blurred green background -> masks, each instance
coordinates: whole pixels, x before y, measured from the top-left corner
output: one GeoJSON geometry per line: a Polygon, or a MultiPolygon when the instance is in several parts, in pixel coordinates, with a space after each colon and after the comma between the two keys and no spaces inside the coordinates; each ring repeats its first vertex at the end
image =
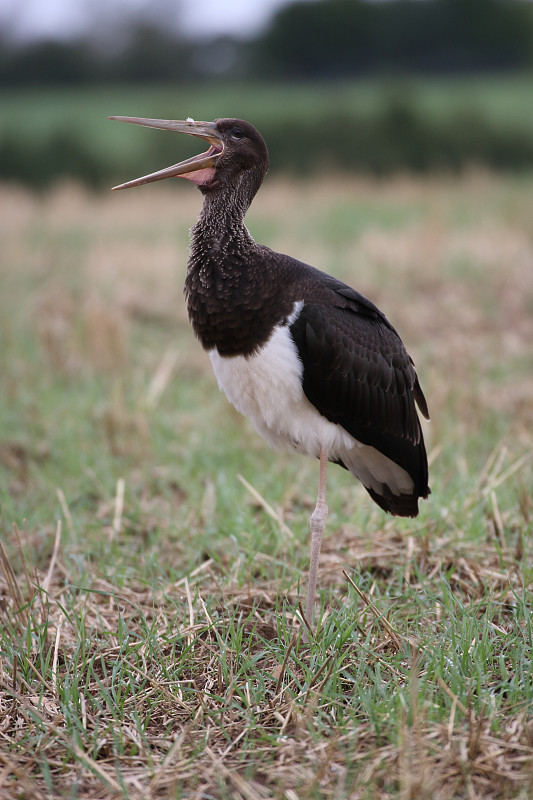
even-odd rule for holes
{"type": "Polygon", "coordinates": [[[113,180],[158,168],[183,157],[184,143],[172,137],[123,128],[105,121],[109,114],[205,119],[237,115],[255,123],[269,143],[272,169],[307,175],[316,171],[355,172],[382,175],[400,171],[458,171],[472,165],[515,171],[533,166],[533,3],[528,0],[329,0],[294,2],[280,0],[222,3],[211,0],[93,2],[57,0],[21,4],[16,0],[5,0],[0,11],[0,178],[42,188],[62,177],[73,176],[93,187],[108,186],[113,180]]]}

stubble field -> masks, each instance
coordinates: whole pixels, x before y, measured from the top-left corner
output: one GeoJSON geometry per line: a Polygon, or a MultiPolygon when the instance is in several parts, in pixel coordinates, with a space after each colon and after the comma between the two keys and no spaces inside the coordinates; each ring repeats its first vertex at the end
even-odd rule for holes
{"type": "Polygon", "coordinates": [[[305,588],[308,553],[308,519],[314,504],[318,465],[295,455],[272,453],[219,393],[207,359],[188,326],[182,295],[189,231],[202,200],[190,185],[157,185],[113,195],[89,193],[68,183],[38,197],[8,184],[0,188],[0,360],[2,395],[0,415],[0,798],[288,798],[528,798],[533,790],[533,734],[531,650],[533,475],[533,177],[502,178],[475,171],[460,178],[322,179],[310,183],[268,179],[247,217],[254,238],[333,273],[376,301],[399,331],[416,363],[433,419],[426,426],[432,493],[416,521],[387,518],[342,469],[329,469],[329,517],[320,566],[320,615],[309,646],[301,643],[298,601],[305,588]]]}

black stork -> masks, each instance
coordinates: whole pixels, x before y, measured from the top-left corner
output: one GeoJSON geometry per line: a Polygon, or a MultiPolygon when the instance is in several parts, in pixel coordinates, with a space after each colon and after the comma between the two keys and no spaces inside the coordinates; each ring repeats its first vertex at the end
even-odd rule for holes
{"type": "Polygon", "coordinates": [[[429,496],[427,455],[416,407],[429,419],[427,405],[412,361],[394,327],[374,304],[344,283],[315,268],[255,242],[244,225],[244,217],[267,172],[269,161],[265,140],[251,124],[238,119],[218,119],[213,122],[177,121],[114,116],[109,119],[199,136],[209,144],[208,151],[167,168],[113,188],[124,189],[179,175],[197,184],[204,197],[201,213],[191,232],[191,244],[184,290],[192,328],[209,356],[220,388],[238,411],[247,416],[268,443],[317,458],[320,463],[317,503],[311,518],[311,556],[305,617],[310,627],[313,622],[319,554],[328,511],[326,503],[326,472],[328,460],[352,472],[379,506],[394,515],[412,517],[418,515],[418,499],[429,496]]]}

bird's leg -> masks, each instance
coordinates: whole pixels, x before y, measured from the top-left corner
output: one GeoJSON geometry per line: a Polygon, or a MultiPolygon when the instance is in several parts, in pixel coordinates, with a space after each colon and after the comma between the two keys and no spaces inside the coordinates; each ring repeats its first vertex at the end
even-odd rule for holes
{"type": "MultiPolygon", "coordinates": [[[[322,538],[326,523],[328,512],[328,508],[326,504],[326,482],[328,455],[326,450],[321,449],[320,456],[320,468],[317,501],[315,509],[310,519],[311,535],[311,547],[309,577],[305,614],[306,619],[311,627],[313,623],[318,566],[322,538]]],[[[303,630],[303,640],[307,642],[307,631],[303,630]]]]}

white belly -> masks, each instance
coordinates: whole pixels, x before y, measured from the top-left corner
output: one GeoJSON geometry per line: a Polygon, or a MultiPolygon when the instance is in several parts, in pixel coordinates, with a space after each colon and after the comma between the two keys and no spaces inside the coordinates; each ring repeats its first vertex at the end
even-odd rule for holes
{"type": "Polygon", "coordinates": [[[221,357],[215,349],[209,353],[219,386],[238,411],[249,418],[256,429],[272,447],[287,447],[301,453],[316,457],[320,456],[320,448],[324,447],[330,452],[349,445],[351,438],[341,427],[328,421],[309,403],[302,389],[302,365],[287,327],[281,326],[275,329],[267,344],[255,355],[246,358],[241,356],[229,358],[221,357]]]}
{"type": "Polygon", "coordinates": [[[265,346],[254,356],[221,357],[215,348],[209,354],[219,387],[238,411],[249,418],[260,435],[273,447],[283,447],[318,458],[322,449],[326,450],[330,460],[341,460],[364,485],[379,491],[385,482],[395,494],[412,491],[413,482],[404,470],[373,448],[360,443],[339,425],[329,421],[316,410],[306,397],[302,388],[303,367],[287,326],[278,326],[265,346]]]}

